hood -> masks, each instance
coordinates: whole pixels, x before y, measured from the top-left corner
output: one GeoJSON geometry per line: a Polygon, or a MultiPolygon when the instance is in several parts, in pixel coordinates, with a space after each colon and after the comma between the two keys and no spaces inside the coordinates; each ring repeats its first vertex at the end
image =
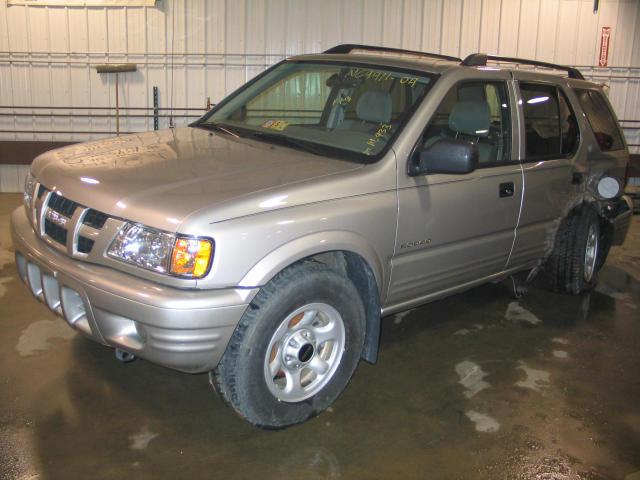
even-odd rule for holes
{"type": "Polygon", "coordinates": [[[303,195],[283,201],[287,185],[297,184],[362,168],[361,164],[313,155],[300,151],[257,141],[186,127],[130,135],[69,146],[47,152],[36,158],[31,171],[42,184],[81,204],[109,214],[174,232],[190,214],[207,209],[211,223],[262,211],[339,197],[339,192],[315,188],[312,195],[303,195]]]}

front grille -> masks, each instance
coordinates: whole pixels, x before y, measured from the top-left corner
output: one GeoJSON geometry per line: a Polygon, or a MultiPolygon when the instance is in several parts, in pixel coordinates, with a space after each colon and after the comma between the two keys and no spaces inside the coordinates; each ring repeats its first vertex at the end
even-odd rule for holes
{"type": "Polygon", "coordinates": [[[83,224],[99,230],[102,229],[108,218],[107,215],[99,211],[92,209],[90,209],[86,214],[83,220],[83,224]]]}
{"type": "Polygon", "coordinates": [[[37,192],[39,201],[35,202],[33,215],[37,223],[37,230],[43,237],[63,250],[69,252],[74,256],[78,254],[86,255],[91,253],[95,243],[95,230],[101,230],[109,219],[108,215],[97,210],[87,208],[61,195],[57,192],[48,190],[44,185],[39,185],[37,192]],[[80,215],[73,216],[80,209],[80,215]],[[78,224],[80,217],[82,223],[78,224]]]}
{"type": "Polygon", "coordinates": [[[90,253],[92,249],[94,244],[94,240],[87,238],[83,236],[79,236],[77,248],[78,252],[87,254],[90,253]]]}
{"type": "Polygon", "coordinates": [[[62,196],[58,194],[52,194],[48,203],[48,207],[53,210],[71,219],[78,205],[77,203],[62,196]]]}
{"type": "Polygon", "coordinates": [[[45,218],[44,228],[45,234],[57,242],[63,245],[66,245],[67,239],[67,231],[66,229],[55,224],[49,220],[45,218]]]}

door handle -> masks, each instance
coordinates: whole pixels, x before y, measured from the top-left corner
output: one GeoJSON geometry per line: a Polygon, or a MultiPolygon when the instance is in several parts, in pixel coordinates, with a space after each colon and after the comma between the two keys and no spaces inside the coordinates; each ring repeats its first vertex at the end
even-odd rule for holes
{"type": "Polygon", "coordinates": [[[513,196],[515,188],[514,187],[514,183],[512,182],[507,182],[505,183],[501,183],[499,186],[499,194],[500,198],[509,197],[513,196]]]}

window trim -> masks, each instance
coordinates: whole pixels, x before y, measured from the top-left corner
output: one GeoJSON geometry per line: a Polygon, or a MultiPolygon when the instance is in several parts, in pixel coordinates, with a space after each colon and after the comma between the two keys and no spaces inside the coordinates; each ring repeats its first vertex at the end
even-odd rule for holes
{"type": "MultiPolygon", "coordinates": [[[[577,122],[578,117],[576,111],[563,87],[559,84],[548,81],[524,80],[516,80],[519,108],[519,112],[521,116],[522,120],[523,135],[520,135],[520,140],[523,145],[523,151],[524,155],[520,163],[534,163],[544,161],[554,160],[571,159],[575,156],[581,145],[583,137],[581,129],[578,124],[578,141],[571,152],[563,155],[561,151],[556,154],[550,154],[534,156],[526,156],[526,120],[524,110],[524,106],[521,85],[524,84],[537,85],[554,88],[556,99],[558,106],[558,112],[560,115],[560,108],[559,95],[562,94],[566,103],[573,114],[577,122]]],[[[559,124],[560,134],[560,140],[562,137],[562,129],[559,124]]],[[[562,143],[559,144],[562,148],[562,143]]]]}
{"type": "Polygon", "coordinates": [[[510,160],[490,162],[480,164],[479,162],[475,170],[479,170],[489,168],[518,165],[521,162],[517,159],[512,159],[514,132],[512,127],[513,115],[512,113],[513,107],[510,94],[509,81],[501,78],[475,78],[459,80],[450,87],[440,101],[436,109],[422,130],[408,157],[407,164],[407,172],[409,172],[411,163],[414,162],[415,155],[422,140],[424,132],[428,129],[433,118],[442,104],[446,96],[455,88],[462,84],[472,83],[495,84],[503,84],[505,89],[506,99],[509,106],[508,111],[508,122],[506,122],[509,126],[509,147],[506,155],[510,160]]]}

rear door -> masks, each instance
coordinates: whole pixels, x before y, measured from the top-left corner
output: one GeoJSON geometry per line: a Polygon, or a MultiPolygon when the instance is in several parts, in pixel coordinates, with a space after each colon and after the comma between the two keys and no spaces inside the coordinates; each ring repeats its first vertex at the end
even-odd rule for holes
{"type": "Polygon", "coordinates": [[[525,72],[514,72],[518,89],[518,104],[522,121],[520,127],[520,157],[522,161],[524,180],[523,206],[513,250],[509,262],[510,268],[527,265],[547,256],[553,247],[554,234],[559,224],[580,194],[582,179],[580,171],[576,168],[575,159],[580,157],[585,146],[580,140],[578,119],[569,102],[565,90],[555,82],[546,82],[525,72]]]}
{"type": "Polygon", "coordinates": [[[415,148],[432,144],[442,138],[456,138],[477,144],[480,151],[480,166],[475,172],[461,175],[435,174],[412,177],[407,174],[407,164],[400,164],[398,174],[398,199],[399,205],[398,232],[392,266],[392,273],[387,304],[405,305],[462,288],[491,275],[504,270],[513,242],[522,196],[522,179],[521,168],[512,148],[514,141],[513,133],[517,124],[513,114],[513,94],[507,72],[487,72],[485,76],[472,80],[462,79],[450,85],[423,129],[415,148]]]}

